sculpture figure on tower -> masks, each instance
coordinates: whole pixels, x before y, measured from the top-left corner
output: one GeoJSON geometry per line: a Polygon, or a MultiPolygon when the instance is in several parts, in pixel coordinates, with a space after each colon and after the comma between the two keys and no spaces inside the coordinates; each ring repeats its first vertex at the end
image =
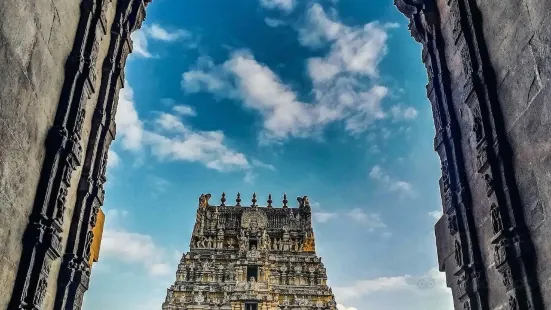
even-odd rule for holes
{"type": "Polygon", "coordinates": [[[202,194],[199,199],[199,207],[202,208],[206,208],[208,206],[208,202],[211,196],[211,194],[202,194]]]}

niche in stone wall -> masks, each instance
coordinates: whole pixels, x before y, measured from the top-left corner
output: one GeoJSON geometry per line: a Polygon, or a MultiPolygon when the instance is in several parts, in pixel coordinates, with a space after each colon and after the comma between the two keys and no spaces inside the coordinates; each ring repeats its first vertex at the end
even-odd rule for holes
{"type": "Polygon", "coordinates": [[[245,310],[258,310],[258,304],[256,303],[246,303],[245,306],[245,310]]]}
{"type": "Polygon", "coordinates": [[[247,281],[251,281],[254,276],[255,280],[259,279],[258,278],[258,266],[247,266],[247,281]]]}
{"type": "Polygon", "coordinates": [[[256,239],[250,239],[249,242],[249,250],[252,250],[254,246],[254,249],[258,249],[258,240],[256,239]]]}

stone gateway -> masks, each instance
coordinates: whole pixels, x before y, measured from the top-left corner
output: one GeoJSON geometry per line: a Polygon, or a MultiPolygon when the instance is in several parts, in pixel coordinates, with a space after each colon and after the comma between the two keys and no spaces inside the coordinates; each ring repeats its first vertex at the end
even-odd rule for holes
{"type": "MultiPolygon", "coordinates": [[[[551,201],[551,0],[394,0],[398,9],[409,19],[409,31],[422,46],[422,60],[428,72],[427,96],[431,105],[435,127],[434,147],[440,158],[442,175],[439,181],[444,214],[435,227],[439,266],[453,292],[455,309],[484,310],[497,309],[532,310],[551,309],[551,227],[549,220],[551,201]]],[[[149,0],[19,0],[0,2],[0,288],[0,309],[80,309],[90,278],[93,263],[99,260],[108,150],[116,134],[115,116],[120,88],[124,86],[124,68],[132,47],[131,33],[141,27],[149,0]]],[[[251,207],[241,207],[239,196],[234,207],[209,206],[210,195],[201,196],[190,251],[183,258],[175,285],[168,291],[165,308],[189,305],[193,309],[214,305],[234,309],[335,307],[330,289],[326,287],[323,266],[315,254],[314,234],[310,226],[308,197],[299,197],[299,208],[288,208],[286,198],[281,208],[257,207],[255,197],[251,207]],[[185,283],[200,283],[192,292],[185,283]]]]}

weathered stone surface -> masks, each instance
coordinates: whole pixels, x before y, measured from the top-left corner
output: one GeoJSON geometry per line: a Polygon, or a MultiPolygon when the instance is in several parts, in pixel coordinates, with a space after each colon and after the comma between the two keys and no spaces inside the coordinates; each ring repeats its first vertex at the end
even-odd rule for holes
{"type": "Polygon", "coordinates": [[[0,288],[0,309],[30,308],[51,309],[79,309],[82,302],[82,295],[87,288],[89,266],[85,249],[91,238],[74,238],[81,233],[86,237],[95,224],[90,218],[103,202],[96,199],[98,195],[103,197],[105,154],[113,138],[108,128],[115,125],[104,121],[104,114],[111,122],[114,118],[113,108],[121,84],[117,81],[112,83],[102,77],[105,72],[121,72],[112,62],[111,68],[103,66],[104,59],[119,55],[120,51],[111,51],[113,21],[118,13],[123,29],[114,30],[118,40],[125,40],[129,33],[140,27],[145,16],[144,9],[149,0],[24,0],[13,2],[0,2],[0,107],[0,288]],[[68,268],[77,268],[83,283],[76,282],[77,287],[85,289],[76,293],[73,289],[65,291],[65,275],[68,268]],[[97,186],[91,200],[93,204],[82,207],[79,203],[85,193],[77,191],[80,183],[90,180],[97,186]],[[63,257],[73,255],[85,263],[65,264],[63,257]],[[42,246],[34,243],[40,233],[53,237],[52,242],[41,238],[42,246]],[[98,158],[86,166],[81,165],[85,158],[98,158]],[[102,137],[92,141],[89,137],[102,137]]]}
{"type": "MultiPolygon", "coordinates": [[[[66,44],[58,44],[55,58],[49,51],[48,44],[54,21],[54,6],[51,0],[0,2],[0,85],[0,218],[4,222],[0,234],[0,258],[2,274],[0,278],[0,309],[6,309],[11,296],[11,292],[16,275],[22,249],[21,245],[23,232],[26,228],[34,199],[44,155],[44,143],[47,132],[53,121],[64,77],[64,64],[73,43],[66,40],[66,44]]],[[[71,24],[69,20],[60,25],[54,30],[71,38],[75,35],[76,23],[71,24]]],[[[78,2],[65,2],[66,9],[74,8],[78,9],[78,2]]]]}
{"type": "Polygon", "coordinates": [[[443,77],[433,85],[441,94],[432,99],[434,105],[454,113],[435,120],[436,127],[448,124],[450,135],[444,135],[443,143],[447,148],[438,150],[441,158],[447,160],[447,167],[452,167],[449,188],[465,190],[454,192],[463,199],[451,201],[452,211],[448,211],[444,200],[445,215],[435,226],[440,269],[446,271],[448,284],[452,289],[456,309],[551,309],[549,258],[551,254],[551,227],[547,225],[551,194],[551,166],[550,155],[551,147],[549,103],[551,91],[549,86],[551,50],[549,46],[551,35],[549,24],[551,9],[550,1],[444,0],[396,0],[397,6],[411,21],[411,30],[416,40],[422,43],[432,59],[444,58],[441,66],[427,65],[429,76],[443,77]],[[465,294],[462,276],[477,276],[481,285],[465,294]],[[461,217],[457,233],[446,231],[444,224],[455,214],[461,217]],[[424,18],[436,11],[439,20],[424,18]],[[463,258],[458,267],[457,252],[463,258]],[[462,267],[466,259],[468,266],[462,267]]]}

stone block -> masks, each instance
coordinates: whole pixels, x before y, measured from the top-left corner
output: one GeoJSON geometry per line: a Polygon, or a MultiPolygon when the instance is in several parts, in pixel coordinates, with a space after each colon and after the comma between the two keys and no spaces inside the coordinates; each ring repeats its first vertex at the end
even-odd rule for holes
{"type": "Polygon", "coordinates": [[[501,46],[506,36],[513,32],[518,20],[523,17],[523,12],[526,11],[522,9],[523,5],[521,1],[509,1],[490,0],[486,1],[478,1],[479,7],[482,17],[482,25],[485,39],[488,46],[489,50],[495,50],[501,46]]]}
{"type": "Polygon", "coordinates": [[[10,300],[12,289],[13,291],[13,282],[15,281],[15,277],[17,268],[17,265],[16,265],[2,257],[0,257],[0,283],[2,290],[0,293],[0,309],[8,309],[8,304],[10,300]]]}
{"type": "Polygon", "coordinates": [[[49,116],[53,117],[57,108],[64,80],[63,67],[60,63],[56,63],[51,54],[45,41],[40,38],[38,38],[34,47],[27,71],[27,75],[36,94],[40,94],[34,102],[28,102],[28,105],[38,112],[49,116]]]}
{"type": "Polygon", "coordinates": [[[535,31],[543,27],[549,28],[549,24],[545,24],[544,20],[549,18],[551,11],[551,2],[544,0],[526,0],[521,2],[526,5],[529,15],[531,28],[535,31]]]}
{"type": "Polygon", "coordinates": [[[25,68],[30,58],[31,51],[35,41],[38,30],[36,25],[32,1],[22,0],[24,1],[0,1],[0,20],[1,46],[12,50],[16,57],[23,67],[25,68]]]}
{"type": "MultiPolygon", "coordinates": [[[[548,23],[546,26],[543,26],[536,30],[535,34],[530,42],[530,46],[532,47],[532,51],[536,60],[537,68],[543,85],[547,85],[551,79],[551,28],[548,23]]],[[[545,21],[545,23],[551,22],[551,15],[549,15],[545,21]]]]}
{"type": "Polygon", "coordinates": [[[542,88],[542,84],[536,69],[536,62],[530,46],[529,45],[524,47],[517,60],[514,64],[515,66],[505,78],[498,89],[498,96],[505,123],[506,130],[510,129],[533,101],[542,88]]]}
{"type": "Polygon", "coordinates": [[[38,38],[42,38],[43,41],[48,42],[49,37],[52,29],[54,15],[53,4],[51,0],[31,0],[33,1],[28,1],[30,10],[34,15],[34,21],[36,25],[37,30],[38,38]]]}
{"type": "Polygon", "coordinates": [[[56,7],[54,10],[53,24],[52,31],[48,40],[48,49],[54,61],[60,69],[64,68],[67,58],[71,51],[74,38],[76,32],[70,33],[63,31],[65,22],[56,7]]]}
{"type": "Polygon", "coordinates": [[[509,71],[515,67],[518,57],[530,40],[534,33],[533,29],[525,26],[529,23],[528,15],[525,6],[520,2],[515,1],[511,2],[507,1],[501,1],[504,3],[508,3],[501,14],[491,13],[493,9],[489,7],[483,15],[490,19],[489,23],[484,23],[483,29],[485,42],[496,77],[499,88],[503,80],[509,71]]]}
{"type": "Polygon", "coordinates": [[[438,264],[440,271],[444,271],[448,258],[452,256],[453,252],[450,246],[453,242],[451,240],[452,237],[450,235],[447,222],[447,216],[445,215],[439,219],[435,226],[436,245],[437,249],[438,264]]]}
{"type": "Polygon", "coordinates": [[[64,65],[67,57],[72,49],[80,16],[80,2],[76,2],[71,0],[53,0],[53,9],[54,15],[53,22],[53,26],[49,41],[48,41],[50,52],[56,62],[62,62],[62,66],[64,65]]]}

